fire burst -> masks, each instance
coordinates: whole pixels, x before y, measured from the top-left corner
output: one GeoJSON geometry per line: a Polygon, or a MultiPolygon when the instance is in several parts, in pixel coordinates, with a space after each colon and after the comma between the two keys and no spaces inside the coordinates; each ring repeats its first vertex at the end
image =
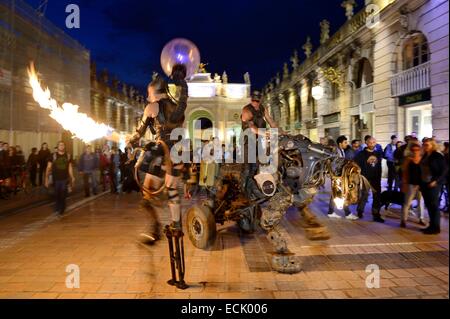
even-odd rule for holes
{"type": "Polygon", "coordinates": [[[41,86],[33,63],[31,63],[28,69],[29,81],[33,91],[33,99],[39,104],[41,108],[49,110],[50,112],[49,116],[55,120],[66,130],[72,133],[73,136],[81,140],[85,143],[88,143],[101,138],[106,138],[112,140],[119,135],[111,127],[105,124],[96,122],[86,114],[78,112],[79,106],[69,103],[65,103],[60,107],[55,99],[51,98],[51,91],[47,88],[44,90],[41,86]]]}

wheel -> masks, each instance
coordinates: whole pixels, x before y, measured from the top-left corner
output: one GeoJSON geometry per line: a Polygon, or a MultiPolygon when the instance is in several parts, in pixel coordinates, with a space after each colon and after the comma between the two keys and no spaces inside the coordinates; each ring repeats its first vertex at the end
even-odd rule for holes
{"type": "Polygon", "coordinates": [[[196,205],[190,208],[187,213],[187,230],[190,241],[192,242],[194,246],[200,249],[207,249],[215,242],[216,236],[216,224],[214,216],[209,207],[204,205],[196,205]]]}

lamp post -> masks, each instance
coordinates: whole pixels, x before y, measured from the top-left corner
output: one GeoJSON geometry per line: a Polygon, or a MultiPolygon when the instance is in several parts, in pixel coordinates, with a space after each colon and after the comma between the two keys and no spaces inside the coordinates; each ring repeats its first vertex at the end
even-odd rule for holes
{"type": "Polygon", "coordinates": [[[312,97],[316,100],[320,100],[323,98],[324,94],[324,88],[321,86],[319,81],[317,79],[314,83],[314,85],[312,88],[312,97]]]}

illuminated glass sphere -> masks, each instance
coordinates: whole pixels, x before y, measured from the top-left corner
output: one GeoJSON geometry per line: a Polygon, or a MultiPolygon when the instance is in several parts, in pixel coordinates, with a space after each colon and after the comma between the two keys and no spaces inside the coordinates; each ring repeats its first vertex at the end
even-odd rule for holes
{"type": "Polygon", "coordinates": [[[200,53],[197,47],[194,43],[189,40],[181,38],[178,38],[173,40],[166,44],[162,52],[161,57],[161,65],[164,72],[167,76],[171,75],[173,66],[176,64],[185,64],[187,71],[187,78],[189,78],[197,72],[200,64],[200,53]]]}
{"type": "Polygon", "coordinates": [[[315,100],[319,100],[323,98],[324,94],[324,90],[322,86],[318,85],[317,85],[312,88],[312,96],[315,100]]]}

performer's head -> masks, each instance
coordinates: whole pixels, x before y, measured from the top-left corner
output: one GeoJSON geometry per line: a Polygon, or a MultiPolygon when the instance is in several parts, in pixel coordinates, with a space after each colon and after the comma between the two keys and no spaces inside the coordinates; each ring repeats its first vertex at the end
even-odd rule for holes
{"type": "Polygon", "coordinates": [[[251,102],[252,106],[257,107],[259,107],[261,103],[261,99],[262,97],[261,92],[257,91],[253,91],[253,93],[251,95],[251,102]]]}
{"type": "Polygon", "coordinates": [[[165,97],[167,97],[167,93],[169,89],[167,82],[160,76],[158,74],[148,86],[148,102],[152,103],[156,102],[165,97]]]}
{"type": "Polygon", "coordinates": [[[60,140],[57,144],[57,151],[62,153],[65,152],[65,148],[66,148],[65,142],[61,141],[60,140]]]}

